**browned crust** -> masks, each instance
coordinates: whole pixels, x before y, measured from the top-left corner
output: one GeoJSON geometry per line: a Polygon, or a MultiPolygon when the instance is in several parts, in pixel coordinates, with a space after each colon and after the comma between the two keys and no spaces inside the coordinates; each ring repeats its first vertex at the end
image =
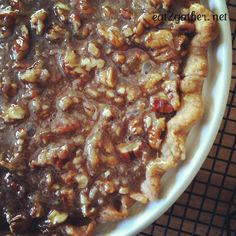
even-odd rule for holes
{"type": "Polygon", "coordinates": [[[190,43],[189,52],[183,72],[183,79],[180,86],[182,94],[181,103],[181,108],[177,113],[167,124],[167,136],[163,143],[160,153],[158,153],[157,158],[148,164],[146,172],[146,179],[142,185],[142,190],[144,194],[149,200],[152,200],[159,196],[161,178],[165,172],[174,167],[182,160],[185,160],[185,141],[190,130],[203,115],[202,91],[203,83],[208,74],[208,66],[207,49],[209,45],[217,36],[217,23],[213,19],[212,15],[213,13],[200,4],[196,3],[190,6],[189,13],[195,12],[195,14],[204,14],[211,20],[207,21],[202,20],[195,22],[196,34],[190,43]]]}

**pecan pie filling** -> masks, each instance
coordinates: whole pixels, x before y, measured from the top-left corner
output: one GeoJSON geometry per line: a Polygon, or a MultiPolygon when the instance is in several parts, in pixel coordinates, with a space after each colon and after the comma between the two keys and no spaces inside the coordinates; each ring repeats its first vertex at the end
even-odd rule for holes
{"type": "Polygon", "coordinates": [[[217,35],[217,25],[212,19],[212,13],[199,3],[181,0],[122,0],[118,1],[106,0],[43,0],[39,1],[27,0],[0,0],[0,231],[16,234],[39,235],[92,235],[97,224],[119,220],[128,217],[128,210],[135,202],[146,203],[157,198],[160,192],[161,178],[165,172],[185,159],[185,140],[190,129],[201,117],[203,110],[201,98],[202,84],[208,72],[207,57],[207,47],[217,35]],[[161,20],[158,15],[173,12],[180,14],[205,14],[211,20],[179,20],[161,20]]]}

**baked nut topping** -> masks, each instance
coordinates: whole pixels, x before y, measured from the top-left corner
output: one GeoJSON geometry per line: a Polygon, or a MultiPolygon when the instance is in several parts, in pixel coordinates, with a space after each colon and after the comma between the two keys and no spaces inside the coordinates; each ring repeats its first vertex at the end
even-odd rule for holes
{"type": "Polygon", "coordinates": [[[157,198],[160,194],[162,175],[185,159],[185,141],[190,130],[203,114],[202,91],[203,82],[208,73],[207,47],[217,36],[217,25],[213,18],[213,13],[196,1],[150,0],[124,0],[118,1],[106,0],[56,0],[50,1],[2,0],[0,8],[0,231],[13,234],[42,235],[93,235],[97,223],[103,223],[125,219],[128,215],[128,210],[136,201],[144,204],[157,198]],[[180,14],[204,14],[209,20],[199,20],[181,19],[177,21],[159,18],[164,13],[176,12],[180,14]]]}

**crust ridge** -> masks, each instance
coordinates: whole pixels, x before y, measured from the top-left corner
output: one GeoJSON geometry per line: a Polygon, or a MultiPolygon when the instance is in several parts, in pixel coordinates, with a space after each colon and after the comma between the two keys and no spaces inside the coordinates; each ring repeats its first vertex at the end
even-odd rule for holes
{"type": "Polygon", "coordinates": [[[149,163],[146,172],[146,178],[142,185],[143,193],[151,200],[159,196],[160,190],[160,186],[161,178],[165,172],[174,167],[181,161],[186,159],[185,150],[185,141],[190,130],[202,116],[204,111],[202,99],[202,91],[203,83],[208,74],[208,66],[207,49],[209,45],[217,36],[217,23],[213,19],[213,13],[200,4],[196,3],[190,6],[189,13],[204,14],[210,20],[204,21],[203,19],[199,21],[195,21],[196,34],[193,38],[190,44],[188,56],[184,67],[180,89],[182,94],[181,103],[181,108],[171,120],[167,124],[167,135],[163,143],[160,151],[157,155],[157,158],[149,163]]]}

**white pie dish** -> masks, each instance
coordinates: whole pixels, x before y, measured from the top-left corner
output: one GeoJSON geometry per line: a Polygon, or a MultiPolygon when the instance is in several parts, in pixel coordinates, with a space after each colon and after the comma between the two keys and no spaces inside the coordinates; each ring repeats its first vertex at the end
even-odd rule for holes
{"type": "MultiPolygon", "coordinates": [[[[108,224],[99,226],[95,234],[97,236],[102,236],[106,235],[113,236],[128,236],[135,235],[141,231],[157,219],[174,203],[185,190],[192,181],[201,167],[207,156],[213,144],[222,120],[228,96],[231,76],[232,64],[232,52],[231,35],[229,20],[219,22],[220,30],[220,37],[213,43],[209,49],[209,75],[204,84],[203,96],[205,107],[205,111],[203,119],[193,128],[187,140],[187,160],[178,167],[168,172],[164,177],[162,181],[162,191],[159,199],[145,206],[136,204],[130,209],[130,217],[122,221],[112,224],[108,224]]],[[[224,0],[210,0],[201,2],[217,14],[224,14],[228,11],[224,0]]]]}

